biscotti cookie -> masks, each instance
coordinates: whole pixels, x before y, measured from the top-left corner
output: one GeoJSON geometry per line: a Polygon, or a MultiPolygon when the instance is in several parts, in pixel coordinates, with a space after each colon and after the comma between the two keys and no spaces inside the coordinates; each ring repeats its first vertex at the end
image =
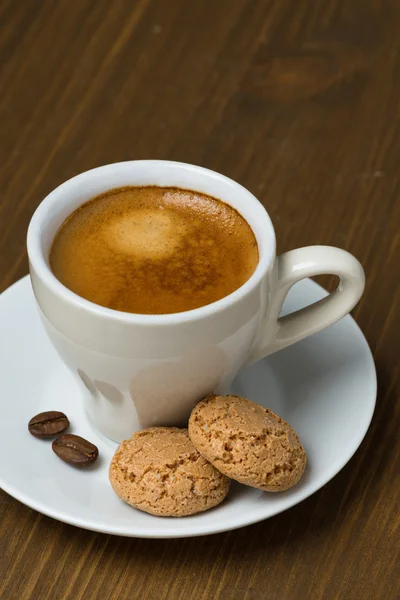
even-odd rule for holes
{"type": "Polygon", "coordinates": [[[231,478],[247,485],[271,492],[275,492],[287,490],[298,482],[304,471],[306,463],[306,454],[296,432],[282,419],[271,411],[247,399],[231,395],[225,396],[209,395],[194,408],[189,421],[189,436],[197,450],[222,473],[231,478]]]}
{"type": "Polygon", "coordinates": [[[230,481],[207,461],[195,448],[190,440],[186,429],[155,427],[135,433],[130,440],[122,441],[110,464],[109,474],[111,485],[120,498],[132,506],[149,513],[160,516],[173,516],[178,517],[192,515],[214,507],[223,501],[228,492],[230,481]]]}

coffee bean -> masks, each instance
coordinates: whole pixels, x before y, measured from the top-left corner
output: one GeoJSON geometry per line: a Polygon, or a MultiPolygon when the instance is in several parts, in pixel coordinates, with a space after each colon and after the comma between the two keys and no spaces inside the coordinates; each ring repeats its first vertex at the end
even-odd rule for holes
{"type": "Polygon", "coordinates": [[[47,411],[34,416],[29,422],[28,427],[29,431],[33,436],[41,438],[46,438],[54,436],[68,429],[70,423],[67,417],[64,413],[56,411],[47,411]]]}
{"type": "Polygon", "coordinates": [[[64,434],[53,441],[52,448],[56,455],[64,461],[70,464],[82,467],[88,466],[94,463],[98,456],[98,448],[93,444],[81,437],[73,434],[64,434]]]}

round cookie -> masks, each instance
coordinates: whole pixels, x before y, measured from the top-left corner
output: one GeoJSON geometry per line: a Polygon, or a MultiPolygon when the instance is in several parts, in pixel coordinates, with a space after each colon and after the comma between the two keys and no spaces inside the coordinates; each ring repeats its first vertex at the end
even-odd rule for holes
{"type": "Polygon", "coordinates": [[[120,498],[134,507],[157,516],[171,516],[178,517],[196,514],[216,506],[224,500],[229,490],[230,481],[207,461],[195,448],[189,438],[187,429],[156,427],[135,433],[130,440],[123,441],[115,452],[110,465],[109,476],[112,487],[120,498]]]}
{"type": "Polygon", "coordinates": [[[209,395],[193,409],[189,422],[189,435],[196,448],[223,474],[244,484],[271,492],[275,492],[287,490],[299,481],[304,471],[306,463],[306,455],[298,436],[288,423],[272,412],[247,399],[232,395],[226,396],[209,395]]]}

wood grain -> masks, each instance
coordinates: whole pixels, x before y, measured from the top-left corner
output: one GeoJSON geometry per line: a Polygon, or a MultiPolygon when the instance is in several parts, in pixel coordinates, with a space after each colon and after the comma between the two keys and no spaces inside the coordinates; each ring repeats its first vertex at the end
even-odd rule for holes
{"type": "Polygon", "coordinates": [[[196,163],[225,173],[251,189],[264,203],[275,222],[280,251],[313,243],[335,244],[354,253],[364,264],[368,280],[365,296],[354,313],[374,352],[379,378],[379,398],[372,426],[358,453],[335,479],[301,505],[264,523],[218,536],[180,541],[156,541],[118,538],[80,530],[39,515],[1,492],[0,497],[0,596],[6,600],[52,599],[263,600],[395,600],[399,599],[400,497],[400,401],[399,292],[400,236],[400,3],[394,0],[217,0],[70,1],[2,0],[0,12],[0,292],[27,272],[25,236],[29,219],[42,198],[57,185],[77,173],[104,163],[137,158],[164,158],[196,163]]]}

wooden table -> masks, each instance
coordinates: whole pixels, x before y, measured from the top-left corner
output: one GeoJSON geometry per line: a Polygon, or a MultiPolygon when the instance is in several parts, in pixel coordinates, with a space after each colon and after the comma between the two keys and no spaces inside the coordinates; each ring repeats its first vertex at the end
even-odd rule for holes
{"type": "Polygon", "coordinates": [[[3,0],[0,5],[1,34],[0,39],[0,292],[27,272],[25,234],[32,212],[47,193],[63,181],[94,166],[127,159],[158,158],[179,160],[211,167],[244,184],[264,202],[275,222],[280,251],[317,242],[340,246],[355,254],[365,266],[368,281],[365,296],[353,313],[374,351],[379,381],[378,407],[369,433],[353,459],[334,480],[299,506],[266,522],[226,534],[195,539],[163,541],[118,538],[77,529],[40,515],[1,492],[0,596],[6,600],[46,599],[235,600],[397,600],[400,596],[399,573],[400,522],[399,518],[400,404],[399,320],[400,142],[400,3],[393,0],[190,0],[68,0],[3,0]]]}

